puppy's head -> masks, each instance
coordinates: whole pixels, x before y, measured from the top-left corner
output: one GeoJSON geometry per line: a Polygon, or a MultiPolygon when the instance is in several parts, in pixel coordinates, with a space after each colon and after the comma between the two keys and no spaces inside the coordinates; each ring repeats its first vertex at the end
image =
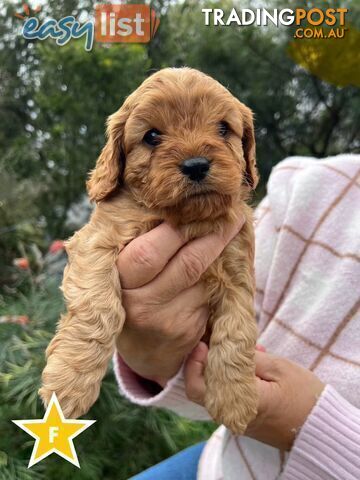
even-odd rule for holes
{"type": "Polygon", "coordinates": [[[119,188],[126,188],[138,202],[168,218],[183,223],[217,217],[224,214],[238,197],[245,198],[251,189],[255,188],[258,180],[255,157],[255,144],[252,112],[235,98],[227,89],[210,77],[198,71],[187,68],[174,69],[170,68],[160,71],[145,80],[141,86],[129,96],[120,109],[108,118],[108,140],[88,181],[88,189],[91,200],[100,201],[117,192],[119,188]]]}

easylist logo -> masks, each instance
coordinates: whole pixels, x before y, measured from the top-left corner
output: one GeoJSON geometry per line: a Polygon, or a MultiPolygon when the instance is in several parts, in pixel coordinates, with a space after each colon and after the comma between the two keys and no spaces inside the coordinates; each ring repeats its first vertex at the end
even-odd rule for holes
{"type": "Polygon", "coordinates": [[[81,23],[74,16],[70,15],[57,19],[46,17],[42,21],[34,15],[41,15],[41,7],[37,7],[32,10],[27,4],[23,4],[23,13],[15,13],[16,17],[24,21],[21,34],[26,40],[44,40],[50,38],[54,40],[59,47],[65,45],[72,39],[84,38],[84,48],[88,51],[92,50],[94,41],[110,43],[149,43],[154,36],[159,26],[160,21],[156,16],[155,12],[149,5],[139,4],[100,4],[95,6],[95,23],[93,19],[81,23]]]}

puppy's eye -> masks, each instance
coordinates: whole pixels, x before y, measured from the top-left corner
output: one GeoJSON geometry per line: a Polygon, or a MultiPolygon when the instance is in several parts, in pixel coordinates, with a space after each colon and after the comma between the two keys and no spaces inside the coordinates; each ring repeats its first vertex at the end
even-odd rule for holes
{"type": "Polygon", "coordinates": [[[144,134],[143,141],[147,144],[151,146],[156,146],[160,144],[161,138],[161,133],[156,129],[152,129],[148,131],[144,134]]]}
{"type": "Polygon", "coordinates": [[[218,126],[218,130],[220,135],[224,137],[229,133],[230,129],[230,128],[227,122],[223,121],[221,121],[218,126]]]}

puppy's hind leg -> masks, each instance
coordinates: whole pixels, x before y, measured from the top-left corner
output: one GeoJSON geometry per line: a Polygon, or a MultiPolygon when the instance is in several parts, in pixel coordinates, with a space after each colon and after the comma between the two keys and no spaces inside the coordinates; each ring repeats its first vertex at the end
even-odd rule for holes
{"type": "Polygon", "coordinates": [[[246,221],[241,231],[224,250],[218,261],[213,264],[208,273],[207,281],[209,292],[209,300],[213,312],[210,319],[211,333],[207,367],[205,371],[205,377],[207,388],[205,399],[205,404],[211,416],[218,422],[223,424],[236,434],[243,434],[247,426],[257,416],[258,396],[255,372],[255,349],[258,331],[255,318],[254,299],[255,288],[253,264],[254,260],[254,234],[252,224],[251,209],[243,207],[246,221]]]}
{"type": "Polygon", "coordinates": [[[224,296],[223,300],[214,313],[207,367],[205,371],[206,387],[205,405],[210,414],[217,422],[226,426],[235,434],[243,434],[250,421],[254,419],[257,413],[258,397],[255,379],[255,369],[254,356],[257,332],[253,311],[251,294],[241,295],[237,298],[230,298],[233,296],[229,293],[224,296]]]}
{"type": "Polygon", "coordinates": [[[119,278],[115,264],[117,253],[116,249],[93,248],[85,253],[78,249],[70,254],[70,264],[66,268],[64,276],[63,289],[67,302],[68,312],[60,320],[57,331],[46,351],[47,363],[42,376],[42,387],[39,392],[45,404],[49,402],[51,395],[55,391],[66,418],[75,418],[86,413],[99,396],[101,381],[106,372],[109,361],[114,351],[115,339],[122,329],[125,319],[125,313],[120,300],[121,295],[119,278]]]}

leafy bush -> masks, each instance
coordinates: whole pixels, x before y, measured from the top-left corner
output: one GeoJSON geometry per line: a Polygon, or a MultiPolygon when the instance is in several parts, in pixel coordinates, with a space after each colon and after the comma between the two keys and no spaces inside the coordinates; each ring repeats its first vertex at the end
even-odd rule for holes
{"type": "Polygon", "coordinates": [[[39,247],[44,247],[44,233],[43,229],[44,225],[40,220],[37,201],[43,189],[38,183],[31,179],[18,179],[14,172],[0,165],[0,170],[1,174],[0,179],[0,286],[6,283],[8,286],[17,282],[21,279],[12,264],[15,257],[24,256],[25,245],[35,245],[39,247]]]}

